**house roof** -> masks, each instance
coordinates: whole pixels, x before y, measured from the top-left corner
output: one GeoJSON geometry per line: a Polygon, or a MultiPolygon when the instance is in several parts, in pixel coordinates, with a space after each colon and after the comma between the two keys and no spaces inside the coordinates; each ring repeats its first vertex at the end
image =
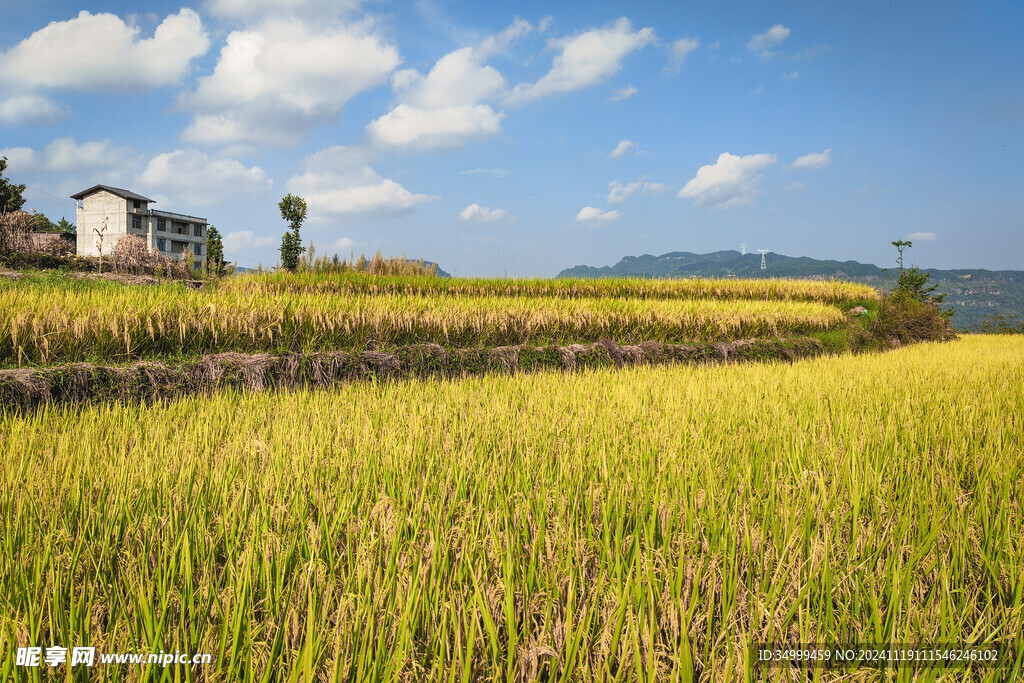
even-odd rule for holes
{"type": "Polygon", "coordinates": [[[136,200],[155,203],[153,200],[125,189],[118,188],[102,184],[98,184],[88,189],[82,191],[71,196],[71,198],[77,200],[82,199],[91,194],[98,191],[104,190],[123,198],[132,200],[136,200]]]}

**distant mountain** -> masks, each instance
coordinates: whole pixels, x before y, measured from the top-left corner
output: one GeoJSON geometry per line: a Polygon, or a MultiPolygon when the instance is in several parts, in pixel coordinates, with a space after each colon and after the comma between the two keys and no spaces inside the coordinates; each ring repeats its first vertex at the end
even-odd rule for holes
{"type": "MultiPolygon", "coordinates": [[[[885,290],[890,289],[897,275],[896,267],[886,270],[874,265],[850,261],[819,260],[807,257],[793,257],[772,253],[766,255],[766,271],[760,270],[761,256],[755,253],[742,254],[738,251],[731,250],[703,254],[672,252],[661,255],[626,256],[614,266],[594,267],[582,265],[561,271],[557,276],[564,278],[634,277],[649,278],[720,277],[752,278],[781,277],[812,279],[843,279],[870,284],[885,290]]],[[[956,312],[952,321],[958,329],[975,329],[983,317],[999,314],[1015,314],[1024,320],[1024,271],[992,271],[981,269],[940,270],[923,269],[931,274],[931,281],[938,285],[936,292],[947,294],[943,307],[952,306],[956,312]]]]}

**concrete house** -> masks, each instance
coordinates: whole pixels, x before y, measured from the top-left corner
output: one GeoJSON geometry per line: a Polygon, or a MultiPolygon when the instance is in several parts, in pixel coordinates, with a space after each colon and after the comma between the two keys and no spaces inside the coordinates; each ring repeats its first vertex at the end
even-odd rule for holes
{"type": "Polygon", "coordinates": [[[206,259],[208,223],[206,219],[148,208],[153,200],[127,190],[104,185],[97,185],[71,196],[77,203],[77,254],[83,256],[99,256],[96,230],[102,230],[105,220],[107,227],[103,235],[103,255],[108,257],[121,237],[131,234],[143,237],[150,251],[156,249],[174,260],[178,260],[191,251],[197,263],[206,259]]]}

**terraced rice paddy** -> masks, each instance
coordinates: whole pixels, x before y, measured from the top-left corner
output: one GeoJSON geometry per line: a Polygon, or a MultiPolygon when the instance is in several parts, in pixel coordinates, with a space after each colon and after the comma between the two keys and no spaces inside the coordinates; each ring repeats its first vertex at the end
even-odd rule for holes
{"type": "MultiPolygon", "coordinates": [[[[750,648],[754,641],[1000,644],[1007,666],[946,674],[934,663],[924,671],[828,670],[817,680],[1018,680],[1024,670],[1024,339],[970,336],[954,343],[918,345],[883,354],[740,366],[643,368],[354,385],[330,391],[251,394],[230,392],[160,404],[51,408],[24,415],[0,413],[6,467],[0,470],[0,637],[7,652],[16,644],[90,644],[102,651],[181,651],[213,654],[207,666],[91,669],[111,681],[161,674],[180,680],[628,680],[661,681],[810,680],[796,669],[755,669],[750,648]]],[[[0,675],[13,675],[9,657],[0,675]]]]}
{"type": "Polygon", "coordinates": [[[367,294],[414,294],[418,295],[546,297],[569,298],[592,297],[642,299],[736,299],[786,301],[807,301],[832,304],[850,303],[863,300],[878,301],[880,297],[878,290],[867,285],[835,280],[822,281],[787,279],[712,279],[708,278],[662,279],[609,278],[605,279],[532,279],[405,277],[387,277],[358,274],[325,276],[318,273],[256,275],[226,280],[219,287],[237,293],[258,294],[296,292],[350,295],[367,294]]]}
{"type": "Polygon", "coordinates": [[[16,366],[84,361],[126,362],[131,360],[224,352],[304,352],[343,349],[384,349],[420,343],[434,343],[458,348],[532,344],[590,343],[605,338],[629,345],[651,340],[672,343],[822,332],[842,324],[847,317],[834,301],[877,298],[873,289],[844,283],[764,281],[672,281],[666,282],[612,281],[606,285],[580,281],[550,284],[545,281],[449,281],[438,278],[391,278],[374,285],[367,277],[306,278],[300,275],[229,280],[204,292],[177,286],[144,287],[105,283],[72,287],[51,281],[0,283],[0,365],[16,366]]]}

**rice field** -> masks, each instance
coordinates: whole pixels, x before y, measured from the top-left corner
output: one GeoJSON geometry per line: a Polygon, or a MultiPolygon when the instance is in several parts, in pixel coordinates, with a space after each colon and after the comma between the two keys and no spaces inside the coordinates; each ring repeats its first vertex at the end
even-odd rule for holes
{"type": "Polygon", "coordinates": [[[837,280],[759,279],[717,279],[709,278],[663,279],[615,278],[589,279],[400,277],[352,273],[330,275],[300,272],[295,274],[275,273],[225,279],[218,284],[219,289],[253,295],[292,293],[326,293],[340,295],[372,295],[387,294],[504,297],[541,297],[574,298],[686,299],[804,301],[836,305],[881,300],[878,290],[867,285],[837,280]]]}
{"type": "MultiPolygon", "coordinates": [[[[788,364],[627,369],[352,385],[333,390],[253,394],[230,392],[151,405],[112,405],[0,415],[6,465],[0,472],[0,640],[6,653],[18,645],[90,645],[108,651],[211,653],[210,665],[162,669],[111,665],[91,670],[96,680],[140,680],[147,676],[199,681],[534,680],[564,681],[945,680],[1017,681],[1024,667],[1024,338],[968,336],[951,344],[922,344],[879,355],[838,356],[788,364]],[[864,668],[821,671],[817,678],[793,669],[757,669],[750,649],[756,641],[999,644],[1006,664],[1002,668],[944,672],[940,664],[883,673],[864,668]]],[[[8,657],[0,666],[4,681],[18,672],[8,657]]]]}
{"type": "MultiPolygon", "coordinates": [[[[615,295],[573,297],[535,292],[500,294],[493,291],[466,296],[440,290],[420,292],[396,291],[334,291],[319,288],[316,283],[365,282],[357,277],[317,277],[307,281],[301,276],[274,276],[263,280],[240,278],[200,292],[181,285],[150,287],[105,283],[73,287],[51,281],[0,283],[0,365],[18,366],[90,361],[128,362],[132,360],[226,352],[307,352],[343,349],[385,349],[427,342],[461,348],[532,344],[589,343],[606,337],[628,345],[650,340],[673,343],[823,332],[842,324],[846,317],[838,306],[794,296],[783,300],[755,298],[631,297],[610,286],[615,295]],[[273,283],[293,283],[296,288],[274,291],[273,283]]],[[[424,282],[444,282],[439,278],[423,278],[424,282]]],[[[406,278],[408,290],[418,279],[406,278]]],[[[722,288],[737,285],[723,280],[722,288]]]]}

